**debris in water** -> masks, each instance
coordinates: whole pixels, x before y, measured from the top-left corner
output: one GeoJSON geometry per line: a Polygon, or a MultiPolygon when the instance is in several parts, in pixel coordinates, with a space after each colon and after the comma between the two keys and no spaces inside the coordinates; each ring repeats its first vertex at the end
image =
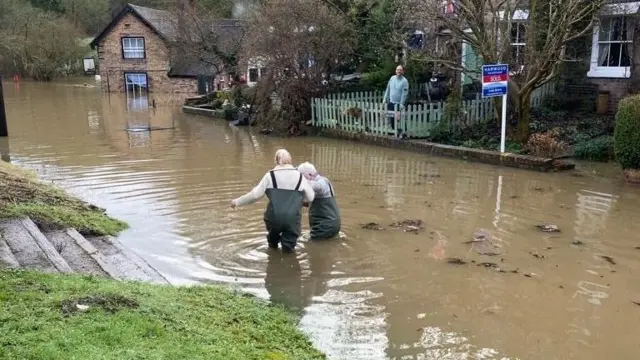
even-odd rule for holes
{"type": "Polygon", "coordinates": [[[361,224],[361,228],[363,229],[381,231],[379,230],[384,230],[378,223],[374,222],[368,222],[370,223],[365,223],[361,224]]]}
{"type": "Polygon", "coordinates": [[[454,265],[463,265],[467,264],[467,262],[459,258],[448,258],[447,261],[447,263],[454,265]]]}
{"type": "Polygon", "coordinates": [[[515,274],[519,273],[519,269],[515,269],[515,270],[510,271],[515,274]]]}
{"type": "Polygon", "coordinates": [[[414,252],[420,252],[420,251],[419,247],[418,249],[415,249],[414,252]]]}
{"type": "Polygon", "coordinates": [[[636,301],[633,301],[632,299],[632,303],[634,303],[636,305],[640,306],[640,302],[636,301]]]}
{"type": "Polygon", "coordinates": [[[561,289],[564,289],[564,286],[562,285],[557,286],[561,289]]]}
{"type": "Polygon", "coordinates": [[[498,265],[496,263],[488,262],[481,262],[483,263],[478,263],[477,266],[483,266],[489,268],[498,268],[498,265]]]}
{"type": "Polygon", "coordinates": [[[600,255],[601,258],[613,265],[616,265],[616,263],[612,257],[604,255],[600,255]]]}
{"type": "Polygon", "coordinates": [[[485,229],[480,229],[473,234],[473,240],[465,242],[465,244],[471,244],[474,251],[481,255],[491,256],[495,256],[500,255],[500,249],[493,241],[491,233],[485,229]]]}
{"type": "Polygon", "coordinates": [[[391,224],[390,227],[395,228],[401,228],[406,232],[412,232],[416,233],[420,231],[420,230],[424,230],[424,224],[422,220],[401,220],[403,221],[398,221],[391,224]]]}
{"type": "Polygon", "coordinates": [[[537,274],[532,272],[533,273],[525,273],[524,276],[526,277],[530,277],[528,278],[532,277],[537,276],[537,274]]]}
{"type": "Polygon", "coordinates": [[[529,254],[530,254],[534,257],[538,258],[539,259],[544,259],[545,257],[545,256],[536,252],[529,252],[529,254]]]}
{"type": "Polygon", "coordinates": [[[544,232],[560,232],[560,230],[558,226],[557,225],[549,224],[541,224],[535,226],[537,227],[544,232]]]}
{"type": "Polygon", "coordinates": [[[576,240],[578,239],[572,241],[573,246],[574,245],[579,245],[577,246],[583,245],[585,245],[583,244],[585,243],[580,240],[576,240]]]}
{"type": "Polygon", "coordinates": [[[640,246],[636,246],[635,249],[640,250],[640,246]]]}

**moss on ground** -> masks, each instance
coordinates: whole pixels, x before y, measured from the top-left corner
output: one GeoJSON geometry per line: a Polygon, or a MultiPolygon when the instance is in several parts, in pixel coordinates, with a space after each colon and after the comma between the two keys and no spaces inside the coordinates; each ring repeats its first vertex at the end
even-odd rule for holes
{"type": "Polygon", "coordinates": [[[325,359],[296,327],[296,318],[284,310],[246,296],[241,296],[223,288],[214,286],[177,287],[110,280],[91,276],[50,274],[18,270],[0,270],[0,359],[102,359],[159,359],[292,360],[325,359]]]}
{"type": "Polygon", "coordinates": [[[119,220],[109,217],[104,210],[73,197],[56,187],[38,180],[35,174],[2,161],[0,161],[0,219],[20,218],[29,217],[41,227],[50,228],[76,228],[80,233],[100,235],[115,235],[127,228],[127,224],[119,220]]]}

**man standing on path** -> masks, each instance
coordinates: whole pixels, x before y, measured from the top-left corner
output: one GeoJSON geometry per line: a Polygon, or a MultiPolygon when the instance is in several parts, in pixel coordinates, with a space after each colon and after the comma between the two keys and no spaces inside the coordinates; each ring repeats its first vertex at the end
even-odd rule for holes
{"type": "Polygon", "coordinates": [[[391,127],[395,131],[395,120],[400,118],[396,115],[396,110],[401,111],[404,109],[408,95],[409,87],[408,80],[403,75],[405,70],[401,64],[396,67],[396,75],[391,77],[389,81],[384,95],[383,102],[387,104],[388,119],[391,127]]]}

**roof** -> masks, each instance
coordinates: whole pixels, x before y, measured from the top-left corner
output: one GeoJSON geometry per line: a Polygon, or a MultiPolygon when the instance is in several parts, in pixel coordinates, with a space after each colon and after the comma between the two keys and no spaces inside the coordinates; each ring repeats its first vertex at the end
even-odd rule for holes
{"type": "Polygon", "coordinates": [[[127,4],[121,12],[113,18],[107,26],[91,41],[90,45],[92,49],[96,48],[100,42],[113,28],[125,16],[130,13],[137,17],[141,21],[148,26],[164,40],[168,40],[174,37],[175,34],[174,17],[170,12],[163,10],[159,10],[135,5],[131,4],[127,4]]]}
{"type": "MultiPolygon", "coordinates": [[[[95,49],[106,35],[128,14],[132,14],[149,27],[166,42],[170,42],[176,38],[177,20],[171,12],[165,10],[161,10],[139,6],[131,4],[127,4],[123,10],[115,17],[111,21],[90,43],[91,48],[95,49]]],[[[234,48],[244,33],[245,25],[244,20],[238,19],[212,19],[211,26],[213,32],[214,28],[216,33],[216,38],[222,51],[230,52],[235,50],[234,48]]],[[[173,77],[194,77],[204,74],[210,74],[212,70],[210,65],[203,62],[178,59],[169,71],[168,76],[173,77]]]]}

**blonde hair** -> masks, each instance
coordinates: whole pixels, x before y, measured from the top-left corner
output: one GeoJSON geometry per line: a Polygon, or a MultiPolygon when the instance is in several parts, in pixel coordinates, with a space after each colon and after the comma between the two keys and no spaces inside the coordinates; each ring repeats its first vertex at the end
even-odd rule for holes
{"type": "Polygon", "coordinates": [[[290,153],[285,149],[280,149],[276,151],[275,156],[275,164],[278,165],[288,165],[292,164],[292,159],[290,153]]]}
{"type": "Polygon", "coordinates": [[[309,179],[314,179],[317,175],[317,171],[314,165],[308,162],[303,162],[305,163],[300,164],[297,169],[303,175],[309,179]]]}

